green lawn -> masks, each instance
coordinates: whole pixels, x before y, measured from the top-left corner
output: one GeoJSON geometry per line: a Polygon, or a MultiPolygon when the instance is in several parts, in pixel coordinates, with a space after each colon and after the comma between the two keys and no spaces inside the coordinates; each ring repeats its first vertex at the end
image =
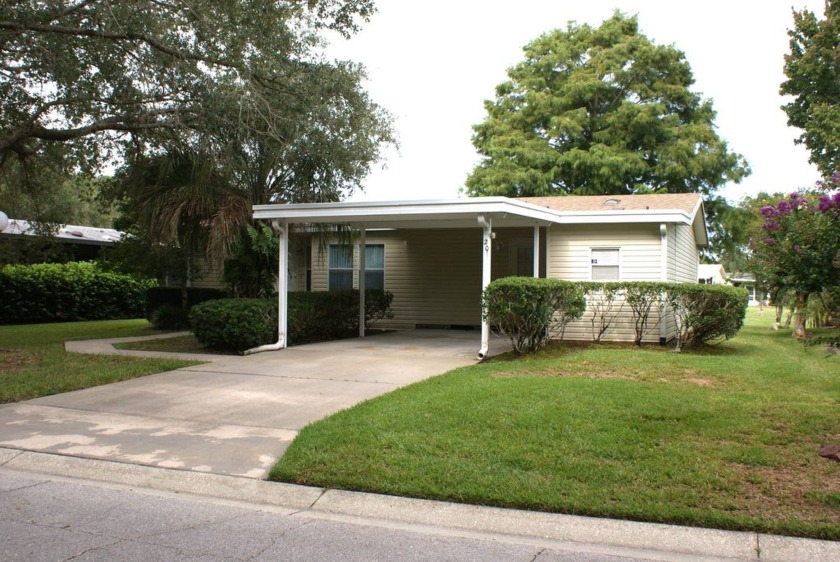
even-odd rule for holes
{"type": "Polygon", "coordinates": [[[150,359],[129,357],[68,353],[64,351],[63,341],[151,335],[156,333],[145,319],[127,320],[0,326],[0,403],[17,401],[105,384],[197,364],[192,361],[150,359]]]}
{"type": "Polygon", "coordinates": [[[442,375],[366,402],[306,427],[271,472],[271,479],[328,487],[536,510],[733,529],[751,530],[840,540],[840,464],[821,458],[815,452],[824,443],[840,443],[840,357],[827,358],[821,348],[806,348],[791,339],[788,331],[771,332],[772,312],[750,311],[747,325],[735,339],[708,351],[677,354],[656,348],[642,350],[612,346],[556,346],[525,360],[502,358],[442,375]]]}

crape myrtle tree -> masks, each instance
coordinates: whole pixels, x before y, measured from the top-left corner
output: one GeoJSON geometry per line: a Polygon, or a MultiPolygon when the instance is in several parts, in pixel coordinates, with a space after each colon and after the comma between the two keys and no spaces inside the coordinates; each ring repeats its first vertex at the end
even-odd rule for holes
{"type": "Polygon", "coordinates": [[[806,308],[810,297],[824,290],[840,287],[840,191],[836,190],[840,182],[840,174],[835,174],[829,182],[819,182],[817,191],[792,193],[772,204],[763,206],[761,212],[764,218],[763,232],[751,242],[758,271],[771,288],[791,291],[795,295],[794,324],[794,337],[801,338],[805,337],[806,308]]]}
{"type": "Polygon", "coordinates": [[[836,0],[826,0],[824,18],[820,20],[811,10],[793,11],[794,28],[788,31],[790,39],[790,53],[785,56],[784,70],[787,80],[781,84],[780,94],[792,96],[792,100],[783,106],[789,124],[802,130],[795,142],[806,146],[810,152],[809,161],[817,166],[823,176],[828,177],[840,168],[840,143],[837,138],[840,127],[840,3],[836,0]]]}
{"type": "Polygon", "coordinates": [[[474,127],[473,144],[483,158],[465,182],[469,195],[531,196],[698,192],[707,197],[707,209],[712,216],[726,203],[721,199],[709,202],[716,190],[727,182],[737,182],[750,172],[742,156],[731,152],[715,130],[712,103],[689,89],[695,80],[683,53],[672,46],[658,46],[640,32],[637,19],[617,12],[597,28],[570,23],[566,29],[550,31],[524,47],[525,60],[508,70],[509,80],[496,87],[496,100],[485,102],[487,119],[474,127]]]}

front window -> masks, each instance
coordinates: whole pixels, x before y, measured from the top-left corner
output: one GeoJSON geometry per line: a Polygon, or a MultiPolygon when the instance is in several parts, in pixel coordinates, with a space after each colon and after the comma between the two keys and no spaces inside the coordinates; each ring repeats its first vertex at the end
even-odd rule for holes
{"type": "Polygon", "coordinates": [[[353,253],[352,246],[344,244],[340,245],[332,244],[329,248],[328,267],[328,289],[331,291],[349,289],[353,289],[353,253]]]}
{"type": "MultiPolygon", "coordinates": [[[[333,244],[329,248],[328,290],[348,290],[353,288],[354,259],[353,252],[353,246],[333,244]]],[[[385,264],[384,244],[368,244],[366,248],[365,261],[365,283],[366,289],[377,289],[384,290],[385,264]]]]}
{"type": "Polygon", "coordinates": [[[619,249],[615,248],[609,249],[591,248],[591,281],[618,281],[620,278],[619,263],[619,249]]]}
{"type": "Polygon", "coordinates": [[[375,289],[384,290],[384,268],[385,270],[384,248],[384,244],[373,244],[366,245],[365,282],[366,290],[375,289]]]}

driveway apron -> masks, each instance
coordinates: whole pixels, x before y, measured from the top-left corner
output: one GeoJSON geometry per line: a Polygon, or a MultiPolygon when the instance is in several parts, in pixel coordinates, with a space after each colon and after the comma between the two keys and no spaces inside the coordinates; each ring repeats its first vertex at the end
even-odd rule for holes
{"type": "Polygon", "coordinates": [[[180,469],[257,478],[262,478],[302,428],[311,422],[375,396],[458,367],[474,364],[480,337],[476,331],[422,330],[386,333],[366,338],[306,345],[244,357],[222,356],[210,363],[93,388],[0,406],[0,446],[4,447],[180,469]]]}

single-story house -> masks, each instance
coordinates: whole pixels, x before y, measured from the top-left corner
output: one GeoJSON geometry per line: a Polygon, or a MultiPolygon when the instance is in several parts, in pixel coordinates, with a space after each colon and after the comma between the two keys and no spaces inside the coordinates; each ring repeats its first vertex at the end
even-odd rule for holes
{"type": "Polygon", "coordinates": [[[727,284],[728,280],[728,276],[722,264],[698,264],[698,282],[701,284],[714,284],[718,285],[723,284],[727,284]]]}
{"type": "Polygon", "coordinates": [[[757,306],[764,305],[768,299],[767,293],[757,287],[757,281],[755,275],[751,273],[739,272],[734,272],[728,279],[729,283],[736,287],[742,287],[748,290],[748,306],[757,306]]]}
{"type": "MultiPolygon", "coordinates": [[[[393,318],[380,324],[387,328],[482,327],[480,356],[486,355],[490,329],[482,319],[481,292],[494,278],[519,275],[582,281],[637,280],[696,283],[698,279],[699,247],[708,244],[702,197],[697,194],[653,194],[647,195],[534,197],[520,198],[491,197],[436,201],[360,202],[256,205],[253,217],[272,221],[281,234],[279,289],[280,311],[279,342],[259,350],[285,348],[287,291],[322,291],[353,287],[381,288],[393,292],[393,318]],[[344,237],[330,235],[338,224],[354,234],[351,243],[344,237]],[[323,235],[311,234],[320,227],[323,235]]],[[[585,318],[567,327],[565,337],[588,339],[589,321],[585,318]]],[[[628,314],[605,339],[624,340],[632,335],[628,314]]],[[[649,340],[665,342],[675,337],[674,323],[665,321],[649,340]]]]}

